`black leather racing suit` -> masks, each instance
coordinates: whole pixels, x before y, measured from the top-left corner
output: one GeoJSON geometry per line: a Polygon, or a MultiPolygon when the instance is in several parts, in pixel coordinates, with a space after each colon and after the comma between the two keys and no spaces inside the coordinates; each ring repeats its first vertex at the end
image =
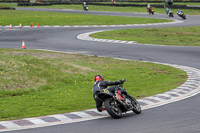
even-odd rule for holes
{"type": "Polygon", "coordinates": [[[96,81],[93,86],[93,96],[96,103],[96,107],[98,111],[101,111],[102,106],[103,102],[97,98],[96,97],[95,95],[100,92],[104,90],[102,89],[106,89],[109,90],[109,91],[114,93],[115,89],[115,88],[114,84],[115,85],[123,84],[124,80],[119,80],[121,81],[96,81]],[[107,88],[108,86],[113,86],[108,88],[107,88]]]}

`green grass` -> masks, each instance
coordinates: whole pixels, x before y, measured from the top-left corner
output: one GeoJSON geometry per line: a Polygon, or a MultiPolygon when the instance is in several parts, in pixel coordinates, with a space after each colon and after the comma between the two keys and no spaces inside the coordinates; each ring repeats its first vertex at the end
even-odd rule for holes
{"type": "Polygon", "coordinates": [[[3,7],[17,7],[17,4],[15,3],[0,3],[0,8],[3,7]]]}
{"type": "MultiPolygon", "coordinates": [[[[102,6],[92,5],[88,5],[89,7],[89,11],[104,11],[121,12],[133,12],[146,13],[146,7],[123,7],[107,6],[102,6]]],[[[83,8],[81,4],[79,5],[75,4],[77,5],[60,5],[44,6],[38,6],[34,7],[34,6],[30,8],[49,8],[64,9],[81,10],[83,10],[83,8]]],[[[187,15],[200,15],[200,13],[199,9],[180,9],[187,15]]],[[[165,14],[165,9],[163,8],[153,8],[155,11],[155,13],[160,13],[165,14]]],[[[10,4],[0,3],[0,5],[4,5],[10,7],[10,6],[13,7],[17,7],[17,4],[10,4]]],[[[176,13],[177,9],[170,9],[175,13],[176,13]]],[[[199,3],[194,3],[196,4],[191,4],[192,5],[196,5],[199,3]]],[[[185,4],[189,5],[190,3],[185,3],[185,4]]],[[[27,8],[29,8],[28,6],[27,8]]]]}
{"type": "Polygon", "coordinates": [[[198,26],[194,27],[180,27],[174,28],[176,27],[170,28],[160,28],[140,29],[130,29],[118,30],[108,31],[92,34],[91,36],[95,38],[100,38],[109,39],[120,40],[137,41],[138,43],[151,44],[165,45],[180,46],[200,46],[200,27],[198,26]]]}
{"type": "Polygon", "coordinates": [[[92,95],[92,91],[94,75],[98,74],[102,74],[106,80],[119,80],[122,78],[126,79],[124,86],[129,92],[132,95],[137,98],[140,98],[153,95],[167,91],[177,87],[186,81],[187,77],[186,73],[178,69],[172,67],[150,63],[143,63],[135,61],[126,61],[109,58],[102,58],[94,56],[89,56],[68,54],[51,52],[47,52],[32,50],[28,50],[0,49],[0,121],[5,120],[18,119],[20,118],[31,117],[76,111],[84,110],[86,109],[95,108],[95,103],[92,95]]]}
{"type": "Polygon", "coordinates": [[[90,15],[85,14],[65,13],[52,12],[28,11],[18,11],[8,10],[10,11],[4,10],[0,10],[1,17],[0,18],[0,25],[8,25],[10,24],[15,25],[19,25],[19,23],[22,23],[22,25],[29,25],[32,21],[35,26],[39,21],[40,25],[109,25],[116,24],[114,25],[121,24],[136,24],[151,23],[170,22],[171,20],[160,19],[138,18],[130,17],[110,16],[90,15]]]}
{"type": "MultiPolygon", "coordinates": [[[[162,3],[154,2],[150,2],[152,1],[146,2],[136,2],[132,1],[134,2],[116,2],[116,4],[149,4],[153,5],[151,4],[158,5],[158,4],[161,5],[165,5],[165,1],[161,2],[162,3]]],[[[181,2],[173,2],[173,5],[195,5],[199,6],[200,4],[200,3],[194,3],[196,2],[191,3],[181,2]]],[[[111,4],[111,2],[91,2],[94,3],[98,3],[107,4],[111,4]]]]}
{"type": "MultiPolygon", "coordinates": [[[[155,2],[157,3],[149,1],[148,3],[146,2],[136,2],[132,1],[134,2],[116,2],[116,4],[165,4],[164,0],[162,3],[155,2]]],[[[191,3],[185,2],[173,2],[174,5],[194,5],[199,6],[200,4],[200,3],[196,2],[198,3],[192,2],[194,3],[189,2],[191,3]]],[[[0,7],[20,7],[16,5],[18,4],[16,3],[0,3],[0,7]]],[[[106,3],[110,4],[112,2],[90,2],[93,3],[106,3]]],[[[67,5],[54,5],[51,7],[57,6],[57,7],[60,6],[64,7],[67,5]]],[[[50,7],[52,6],[48,6],[50,7]]]]}
{"type": "MultiPolygon", "coordinates": [[[[129,12],[136,13],[134,12],[143,13],[147,13],[146,11],[146,7],[123,7],[107,6],[102,6],[92,5],[88,5],[89,9],[89,11],[104,11],[121,12],[129,12]]],[[[37,8],[49,8],[64,9],[81,10],[83,10],[82,5],[54,5],[50,6],[36,7],[37,8]]],[[[200,15],[200,13],[199,9],[180,9],[187,15],[200,15]]],[[[155,8],[153,7],[154,11],[155,9],[155,14],[158,13],[165,14],[165,9],[163,8],[155,8]]],[[[170,9],[175,13],[176,13],[177,9],[170,9]]]]}

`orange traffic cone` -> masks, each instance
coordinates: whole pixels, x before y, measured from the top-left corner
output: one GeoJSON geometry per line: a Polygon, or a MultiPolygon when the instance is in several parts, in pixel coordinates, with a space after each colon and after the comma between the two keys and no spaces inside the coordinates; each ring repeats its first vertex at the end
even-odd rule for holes
{"type": "Polygon", "coordinates": [[[22,28],[22,24],[20,22],[19,27],[20,28],[22,28]]]}
{"type": "Polygon", "coordinates": [[[39,23],[38,21],[37,26],[39,29],[39,23]]]}
{"type": "Polygon", "coordinates": [[[10,29],[12,29],[12,24],[10,24],[10,29]]]}
{"type": "Polygon", "coordinates": [[[24,39],[22,42],[22,49],[26,49],[24,39]]]}

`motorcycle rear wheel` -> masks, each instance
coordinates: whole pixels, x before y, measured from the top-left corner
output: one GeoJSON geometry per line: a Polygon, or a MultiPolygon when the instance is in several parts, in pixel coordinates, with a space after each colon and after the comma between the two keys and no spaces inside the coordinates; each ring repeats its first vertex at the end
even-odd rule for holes
{"type": "Polygon", "coordinates": [[[115,104],[114,105],[114,101],[110,99],[106,99],[104,102],[105,107],[107,112],[115,119],[118,119],[122,117],[122,112],[120,108],[115,104]]]}

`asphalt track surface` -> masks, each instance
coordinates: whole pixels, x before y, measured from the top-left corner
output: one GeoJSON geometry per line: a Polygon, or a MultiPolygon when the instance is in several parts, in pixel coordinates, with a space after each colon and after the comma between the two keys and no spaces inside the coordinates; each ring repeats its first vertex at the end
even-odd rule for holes
{"type": "MultiPolygon", "coordinates": [[[[141,45],[129,45],[114,43],[107,43],[88,41],[78,40],[77,35],[88,32],[102,30],[125,28],[147,28],[160,27],[195,26],[200,25],[200,16],[191,16],[187,15],[187,20],[179,24],[143,26],[115,27],[98,28],[96,27],[79,27],[57,28],[31,28],[11,30],[0,30],[0,48],[21,48],[21,44],[22,40],[25,40],[27,49],[44,49],[68,52],[82,53],[84,54],[122,58],[144,61],[149,61],[167,63],[188,66],[200,69],[200,47],[165,46],[141,45]]],[[[88,132],[97,133],[107,132],[112,133],[122,133],[120,132],[129,133],[200,133],[200,93],[194,96],[187,99],[151,109],[145,110],[139,116],[133,113],[125,115],[122,119],[116,120],[109,117],[100,119],[81,122],[45,127],[13,131],[9,132],[16,133],[90,133],[88,132]]],[[[153,17],[146,14],[128,13],[98,12],[88,11],[90,12],[62,10],[62,12],[85,13],[89,14],[108,15],[138,17],[169,18],[164,14],[155,14],[153,17]]],[[[175,15],[174,19],[183,20],[175,15]]],[[[52,10],[48,9],[48,11],[56,11],[60,12],[60,10],[52,10]]],[[[30,10],[40,10],[38,9],[27,9],[30,10]]]]}

